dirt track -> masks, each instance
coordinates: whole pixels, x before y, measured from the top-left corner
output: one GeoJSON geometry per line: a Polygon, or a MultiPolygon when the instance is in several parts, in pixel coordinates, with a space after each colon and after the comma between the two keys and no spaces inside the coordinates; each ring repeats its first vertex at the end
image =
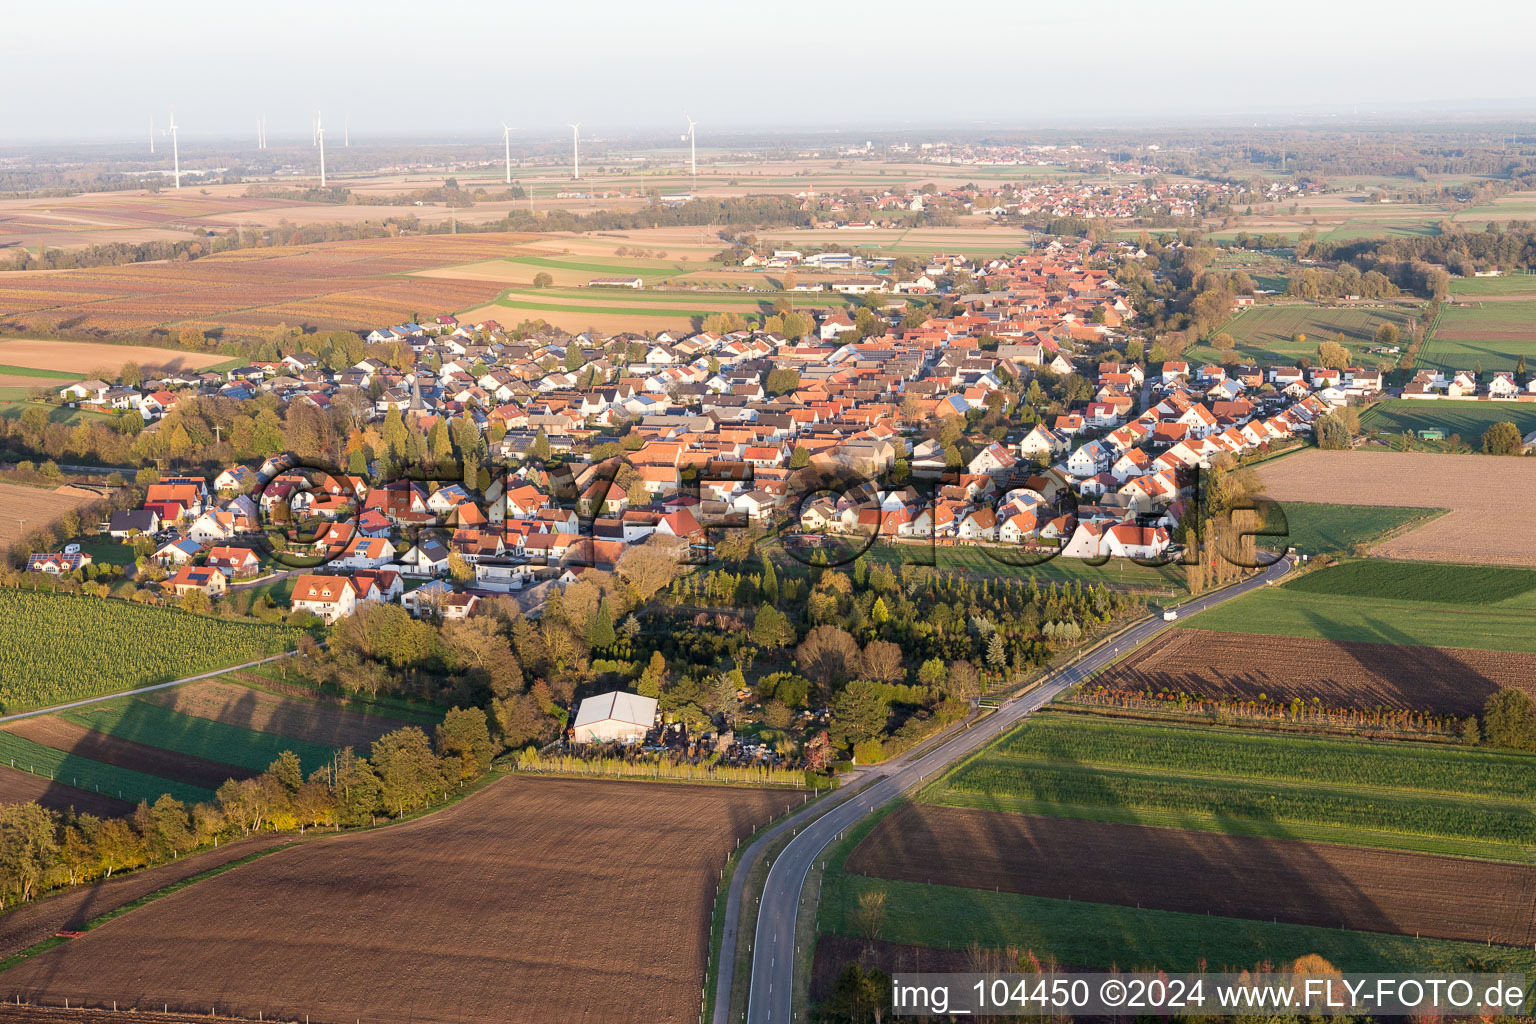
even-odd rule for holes
{"type": "Polygon", "coordinates": [[[19,720],[6,726],[7,731],[40,744],[96,761],[214,790],[229,778],[245,779],[259,774],[241,767],[228,765],[107,735],[50,715],[19,720]]]}
{"type": "Polygon", "coordinates": [[[12,969],[0,979],[0,999],[119,1005],[206,1013],[210,1005],[236,1016],[327,1021],[362,1019],[378,1024],[497,1024],[528,1019],[550,1024],[636,1021],[692,1024],[698,1017],[709,919],[720,868],[735,842],[794,798],[785,793],[698,786],[513,777],[446,810],[405,825],[313,842],[255,862],[154,902],[12,969]]]}
{"type": "Polygon", "coordinates": [[[1322,844],[911,804],[888,816],[858,845],[846,864],[850,872],[898,880],[980,888],[1164,910],[1389,933],[1529,945],[1536,937],[1536,867],[1322,844]]]}
{"type": "Polygon", "coordinates": [[[1386,706],[1461,715],[1480,713],[1489,695],[1504,687],[1517,687],[1536,697],[1536,655],[1511,652],[1425,647],[1179,629],[1169,631],[1093,680],[1104,685],[1139,690],[1148,688],[1216,697],[1257,698],[1261,693],[1280,700],[1319,698],[1326,705],[1367,709],[1386,706]]]}

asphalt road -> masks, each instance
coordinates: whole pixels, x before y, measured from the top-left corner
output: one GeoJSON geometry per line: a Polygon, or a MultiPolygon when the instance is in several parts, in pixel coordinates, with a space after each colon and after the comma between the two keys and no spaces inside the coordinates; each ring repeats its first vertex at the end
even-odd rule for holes
{"type": "MultiPolygon", "coordinates": [[[[1170,626],[1158,617],[1137,626],[1112,643],[1066,667],[1031,692],[1002,705],[997,712],[925,752],[919,749],[909,762],[898,758],[885,767],[885,774],[815,820],[796,835],[771,866],[763,890],[753,946],[747,1024],[791,1024],[796,941],[797,905],[809,871],[826,847],[846,829],[932,775],[971,754],[1059,695],[1065,689],[1116,660],[1124,650],[1144,642],[1170,626]]],[[[1291,569],[1291,560],[1287,557],[1250,579],[1189,601],[1178,608],[1180,619],[1269,584],[1291,569]]],[[[800,936],[804,942],[813,941],[813,935],[800,936]]]]}

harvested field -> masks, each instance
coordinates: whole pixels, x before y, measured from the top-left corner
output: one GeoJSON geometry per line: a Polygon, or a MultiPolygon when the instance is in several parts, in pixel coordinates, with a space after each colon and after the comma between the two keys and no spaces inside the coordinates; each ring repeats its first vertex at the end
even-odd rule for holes
{"type": "Polygon", "coordinates": [[[282,697],[236,684],[216,681],[204,681],[142,695],[143,699],[180,713],[261,732],[338,748],[350,746],[362,753],[380,736],[409,723],[376,715],[370,715],[304,700],[282,697]]]}
{"type": "MultiPolygon", "coordinates": [[[[186,262],[61,271],[7,273],[0,280],[0,323],[13,328],[106,334],[193,325],[205,331],[260,334],[283,324],[328,329],[367,329],[409,318],[414,313],[443,312],[490,301],[498,290],[489,283],[402,277],[414,271],[505,256],[519,251],[520,245],[541,236],[506,233],[413,237],[409,236],[238,250],[186,262]]],[[[16,358],[4,357],[0,363],[27,365],[16,358]]],[[[163,360],[167,350],[149,349],[163,360]]],[[[106,353],[131,351],[110,346],[106,353]]],[[[1,355],[15,343],[0,345],[1,355]]]]}
{"type": "Polygon", "coordinates": [[[67,492],[0,482],[0,510],[6,518],[0,519],[0,553],[6,551],[25,533],[51,523],[68,511],[101,499],[96,496],[71,491],[67,492]]]}
{"type": "Polygon", "coordinates": [[[848,857],[847,871],[882,878],[980,889],[995,888],[1028,895],[1228,917],[1273,920],[1321,927],[1523,945],[1536,940],[1536,867],[1313,843],[911,804],[886,817],[848,857]]]}
{"type": "Polygon", "coordinates": [[[50,715],[25,719],[6,725],[5,730],[45,746],[103,763],[214,790],[229,778],[243,779],[255,776],[254,771],[135,742],[92,730],[54,716],[50,715]]]}
{"type": "Polygon", "coordinates": [[[1259,473],[1266,495],[1279,502],[1293,501],[1407,507],[1450,507],[1448,514],[1372,547],[1373,554],[1406,559],[1536,566],[1536,533],[1510,529],[1510,524],[1521,522],[1536,501],[1536,465],[1512,459],[1494,462],[1482,455],[1446,455],[1412,452],[1367,452],[1308,450],[1260,466],[1259,473]],[[1490,484],[1490,473],[1497,473],[1497,487],[1490,484]]]}
{"type": "Polygon", "coordinates": [[[65,890],[37,901],[12,906],[0,916],[0,958],[10,956],[63,930],[76,930],[91,920],[151,893],[195,875],[263,850],[300,841],[291,835],[258,834],[232,841],[167,863],[118,874],[94,884],[65,890]]]}
{"type": "Polygon", "coordinates": [[[217,1004],[220,1013],[267,1018],[468,1024],[537,1019],[543,1024],[637,1021],[682,1023],[697,1021],[710,911],[721,867],[735,841],[785,807],[781,794],[745,789],[513,777],[423,819],[373,832],[315,840],[171,894],[9,970],[0,986],[0,999],[118,1005],[195,1011],[217,1004]]]}
{"type": "Polygon", "coordinates": [[[64,812],[71,808],[103,817],[130,815],[134,808],[132,803],[87,790],[78,789],[10,766],[0,766],[0,803],[16,803],[35,802],[52,810],[64,812]]]}
{"type": "Polygon", "coordinates": [[[1488,696],[1504,687],[1518,687],[1536,698],[1536,655],[1513,652],[1415,646],[1220,632],[1190,628],[1171,630],[1095,678],[1097,684],[1133,689],[1169,690],[1212,697],[1257,698],[1261,693],[1280,701],[1320,699],[1325,705],[1365,708],[1387,706],[1461,715],[1480,713],[1488,696]]]}
{"type": "MultiPolygon", "coordinates": [[[[160,372],[201,370],[217,364],[229,362],[229,357],[216,354],[191,353],[157,347],[46,340],[15,339],[0,341],[0,362],[13,366],[76,372],[82,375],[103,371],[118,373],[126,363],[137,363],[149,378],[160,372]]],[[[4,304],[3,293],[4,281],[0,278],[0,305],[4,304]]]]}

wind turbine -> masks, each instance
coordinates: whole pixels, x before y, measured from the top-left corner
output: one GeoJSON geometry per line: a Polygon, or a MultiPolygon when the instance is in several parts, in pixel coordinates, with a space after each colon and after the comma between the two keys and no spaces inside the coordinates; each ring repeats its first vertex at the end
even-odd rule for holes
{"type": "Polygon", "coordinates": [[[154,118],[152,114],[150,117],[150,152],[153,156],[155,152],[155,135],[154,118]]]}
{"type": "Polygon", "coordinates": [[[579,132],[580,122],[569,124],[573,131],[573,180],[579,180],[579,132]]]}
{"type": "Polygon", "coordinates": [[[321,114],[317,111],[315,119],[315,135],[319,149],[320,163],[320,186],[323,190],[326,186],[326,178],[324,144],[324,132],[321,114]]]}
{"type": "Polygon", "coordinates": [[[350,147],[349,124],[349,114],[344,115],[344,148],[350,147]]]}
{"type": "Polygon", "coordinates": [[[688,132],[686,137],[690,144],[690,168],[695,192],[697,188],[696,177],[697,179],[696,158],[695,131],[697,124],[685,110],[684,115],[688,125],[688,132]]]}
{"type": "Polygon", "coordinates": [[[174,112],[172,108],[169,126],[167,130],[173,143],[173,165],[175,188],[180,189],[178,127],[174,120],[174,112]]]}
{"type": "Polygon", "coordinates": [[[505,156],[506,175],[505,180],[509,187],[512,183],[511,167],[510,158],[510,133],[512,129],[503,121],[504,134],[505,156]]]}

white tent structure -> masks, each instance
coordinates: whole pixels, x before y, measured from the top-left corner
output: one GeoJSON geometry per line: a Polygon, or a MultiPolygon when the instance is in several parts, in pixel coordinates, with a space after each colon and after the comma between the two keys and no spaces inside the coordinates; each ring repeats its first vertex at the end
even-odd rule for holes
{"type": "Polygon", "coordinates": [[[586,698],[580,704],[573,727],[574,741],[580,743],[594,743],[611,742],[636,743],[642,741],[657,719],[658,699],[616,690],[586,698]]]}

